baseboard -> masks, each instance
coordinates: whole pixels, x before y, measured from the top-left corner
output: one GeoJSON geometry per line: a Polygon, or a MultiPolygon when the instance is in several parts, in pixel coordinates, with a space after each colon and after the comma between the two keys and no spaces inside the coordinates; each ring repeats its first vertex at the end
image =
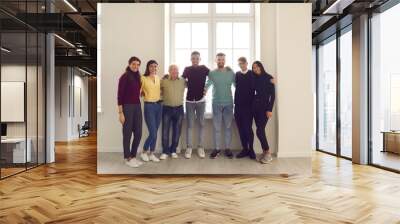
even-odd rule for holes
{"type": "Polygon", "coordinates": [[[296,157],[299,158],[310,158],[312,156],[311,151],[309,152],[279,152],[278,150],[278,158],[292,158],[296,157]]]}
{"type": "Polygon", "coordinates": [[[103,152],[123,152],[123,150],[122,146],[120,147],[102,147],[98,146],[97,149],[97,151],[98,153],[103,152]]]}

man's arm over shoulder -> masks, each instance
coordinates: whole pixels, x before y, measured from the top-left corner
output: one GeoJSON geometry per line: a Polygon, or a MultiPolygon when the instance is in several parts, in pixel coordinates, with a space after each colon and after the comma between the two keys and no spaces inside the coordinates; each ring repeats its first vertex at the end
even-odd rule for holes
{"type": "Polygon", "coordinates": [[[190,67],[185,67],[183,72],[182,75],[183,78],[186,79],[188,78],[189,68],[190,67]]]}

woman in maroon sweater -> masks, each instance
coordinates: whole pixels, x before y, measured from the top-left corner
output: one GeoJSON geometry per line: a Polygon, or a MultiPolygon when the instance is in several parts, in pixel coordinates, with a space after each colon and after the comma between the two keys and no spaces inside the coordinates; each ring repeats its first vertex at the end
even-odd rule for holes
{"type": "Polygon", "coordinates": [[[139,167],[143,163],[136,159],[136,155],[137,151],[142,135],[142,112],[140,100],[141,80],[140,76],[139,69],[141,62],[139,58],[135,57],[131,57],[128,62],[128,66],[124,74],[122,74],[119,80],[118,89],[118,106],[119,120],[123,127],[123,141],[124,157],[126,165],[133,167],[139,167]],[[130,145],[132,134],[133,132],[134,138],[131,146],[130,145]]]}

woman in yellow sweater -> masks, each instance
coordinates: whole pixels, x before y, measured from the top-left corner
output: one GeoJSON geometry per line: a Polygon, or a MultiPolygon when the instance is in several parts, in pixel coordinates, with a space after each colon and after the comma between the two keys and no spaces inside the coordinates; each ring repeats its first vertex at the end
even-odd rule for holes
{"type": "Polygon", "coordinates": [[[157,74],[157,70],[158,64],[155,60],[151,60],[146,64],[146,69],[144,74],[141,78],[142,93],[144,97],[144,114],[145,122],[147,126],[149,134],[144,144],[143,149],[141,156],[142,160],[146,162],[148,161],[159,162],[159,160],[154,154],[157,138],[157,132],[160,125],[162,113],[161,96],[160,83],[160,79],[157,74]]]}

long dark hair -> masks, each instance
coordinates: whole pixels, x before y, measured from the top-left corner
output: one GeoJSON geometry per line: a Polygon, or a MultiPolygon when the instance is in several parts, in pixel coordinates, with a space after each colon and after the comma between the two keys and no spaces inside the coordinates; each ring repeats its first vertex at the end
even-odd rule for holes
{"type": "Polygon", "coordinates": [[[145,76],[149,76],[150,74],[150,73],[149,69],[150,65],[154,64],[158,65],[158,63],[154,60],[150,60],[147,62],[146,69],[144,75],[145,76]]]}
{"type": "Polygon", "coordinates": [[[254,61],[252,65],[252,70],[253,68],[253,66],[256,65],[260,68],[261,72],[261,75],[263,75],[267,74],[262,63],[259,61],[254,61]]]}

